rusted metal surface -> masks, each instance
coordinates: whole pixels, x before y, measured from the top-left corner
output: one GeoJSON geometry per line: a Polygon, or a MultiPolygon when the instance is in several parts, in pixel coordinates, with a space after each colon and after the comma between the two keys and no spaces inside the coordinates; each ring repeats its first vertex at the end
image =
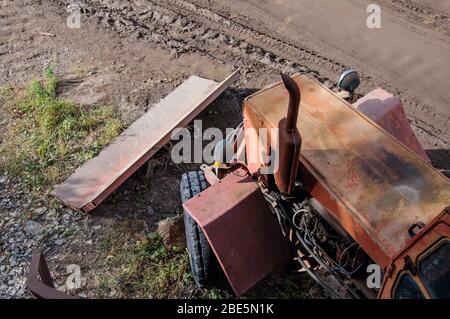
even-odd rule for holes
{"type": "MultiPolygon", "coordinates": [[[[378,298],[389,299],[394,298],[393,293],[394,287],[400,275],[406,271],[410,273],[420,288],[425,297],[431,298],[418,273],[414,274],[408,269],[408,265],[405,265],[405,257],[408,257],[412,261],[414,266],[418,268],[421,258],[430,252],[434,250],[437,245],[444,241],[449,243],[450,239],[450,205],[440,214],[429,225],[423,229],[394,257],[389,266],[390,271],[386,273],[378,298]]],[[[448,260],[446,264],[450,263],[448,260]]]]}
{"type": "Polygon", "coordinates": [[[298,171],[299,163],[298,159],[300,154],[302,140],[296,125],[298,117],[301,95],[300,91],[295,81],[288,76],[282,75],[283,82],[289,95],[289,101],[287,115],[280,120],[278,124],[278,133],[279,141],[278,145],[279,159],[279,168],[274,175],[275,181],[280,191],[287,195],[291,195],[294,190],[298,171]]]}
{"type": "MultiPolygon", "coordinates": [[[[421,221],[426,225],[450,203],[450,181],[431,166],[394,138],[374,122],[323,86],[304,76],[296,76],[295,79],[302,93],[301,109],[297,125],[303,140],[300,158],[302,177],[308,190],[321,204],[332,212],[334,217],[344,228],[380,266],[386,267],[391,259],[410,239],[408,231],[411,225],[421,221]]],[[[281,83],[276,83],[247,98],[244,107],[244,124],[246,128],[274,128],[287,111],[288,95],[281,83]]]]}
{"type": "Polygon", "coordinates": [[[411,127],[402,105],[400,99],[387,92],[380,88],[377,88],[353,104],[359,111],[375,122],[402,143],[413,151],[424,160],[430,163],[431,162],[414,133],[411,127]]]}
{"type": "Polygon", "coordinates": [[[43,299],[80,299],[77,297],[65,294],[55,289],[53,281],[51,275],[44,257],[42,253],[38,253],[33,255],[31,260],[30,269],[28,276],[26,285],[29,290],[36,298],[43,299]]]}
{"type": "Polygon", "coordinates": [[[160,102],[152,107],[147,113],[135,122],[108,146],[96,157],[90,160],[80,168],[62,184],[56,186],[53,194],[68,206],[74,209],[88,212],[94,209],[126,180],[153,155],[169,141],[172,131],[176,128],[183,127],[191,121],[226,89],[239,76],[237,70],[221,83],[193,76],[185,82],[160,102]]]}
{"type": "Polygon", "coordinates": [[[258,186],[247,174],[244,169],[237,169],[198,195],[183,204],[186,211],[190,214],[203,230],[233,289],[237,295],[241,295],[278,266],[288,260],[289,254],[289,246],[287,241],[282,235],[276,220],[268,207],[258,186]]]}

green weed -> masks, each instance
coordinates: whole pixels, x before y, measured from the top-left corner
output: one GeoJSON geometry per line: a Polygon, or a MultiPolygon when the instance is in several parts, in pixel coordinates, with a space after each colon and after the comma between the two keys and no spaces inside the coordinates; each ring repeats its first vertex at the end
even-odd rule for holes
{"type": "Polygon", "coordinates": [[[8,128],[7,137],[0,147],[0,171],[6,171],[19,177],[24,184],[31,187],[35,191],[45,191],[68,176],[75,168],[94,156],[123,130],[123,126],[114,108],[106,106],[83,106],[58,98],[58,92],[59,80],[52,69],[48,68],[45,72],[43,81],[35,80],[27,89],[24,97],[13,96],[11,88],[4,89],[2,95],[9,100],[7,104],[14,115],[15,123],[8,128]]]}

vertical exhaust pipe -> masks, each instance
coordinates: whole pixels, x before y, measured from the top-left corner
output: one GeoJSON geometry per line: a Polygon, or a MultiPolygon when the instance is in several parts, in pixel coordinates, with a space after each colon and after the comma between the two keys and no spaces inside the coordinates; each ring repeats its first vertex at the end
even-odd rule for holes
{"type": "Polygon", "coordinates": [[[297,127],[297,122],[300,105],[301,95],[299,87],[295,81],[290,76],[283,74],[281,74],[285,87],[289,94],[289,102],[287,116],[281,120],[278,125],[279,130],[278,134],[279,169],[274,175],[276,184],[282,194],[289,196],[295,191],[295,183],[299,167],[299,162],[302,140],[297,127]]]}

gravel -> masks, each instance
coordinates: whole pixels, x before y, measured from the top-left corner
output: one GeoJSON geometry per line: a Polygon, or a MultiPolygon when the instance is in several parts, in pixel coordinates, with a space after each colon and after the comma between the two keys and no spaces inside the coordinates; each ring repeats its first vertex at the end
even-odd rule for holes
{"type": "MultiPolygon", "coordinates": [[[[16,181],[6,175],[2,175],[0,179],[0,298],[30,298],[29,294],[25,287],[27,274],[31,257],[33,253],[41,251],[46,253],[56,245],[59,249],[63,250],[68,241],[64,236],[69,233],[81,235],[86,225],[86,217],[81,214],[62,207],[51,209],[42,207],[42,203],[32,201],[30,194],[16,181]]],[[[61,275],[53,271],[54,276],[61,275]]],[[[82,236],[89,236],[88,232],[82,236]]]]}

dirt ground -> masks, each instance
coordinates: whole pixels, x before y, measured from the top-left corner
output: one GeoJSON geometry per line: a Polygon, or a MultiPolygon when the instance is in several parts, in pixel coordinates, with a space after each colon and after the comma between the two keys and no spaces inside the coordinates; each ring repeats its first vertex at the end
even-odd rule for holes
{"type": "MultiPolygon", "coordinates": [[[[401,97],[415,131],[435,166],[447,174],[450,167],[449,94],[448,85],[450,78],[450,9],[446,1],[381,0],[382,12],[382,29],[370,30],[365,26],[367,0],[325,1],[269,0],[223,1],[190,0],[146,1],[94,0],[78,2],[83,9],[80,29],[71,29],[66,26],[67,6],[74,1],[50,0],[2,0],[0,4],[0,86],[25,87],[34,79],[41,77],[44,69],[51,65],[63,80],[58,92],[62,98],[86,105],[116,105],[124,124],[130,124],[192,74],[220,81],[237,68],[241,68],[242,77],[201,115],[205,125],[222,128],[235,127],[241,120],[241,101],[250,93],[277,80],[280,72],[307,74],[335,91],[338,73],[349,67],[358,70],[362,76],[361,95],[379,86],[401,97]]],[[[111,270],[102,261],[131,242],[140,241],[143,234],[153,231],[158,220],[173,216],[180,212],[179,181],[181,174],[194,167],[172,165],[167,151],[160,151],[152,161],[133,176],[96,211],[89,215],[74,212],[50,201],[49,196],[27,198],[27,191],[14,176],[0,175],[0,298],[30,297],[23,286],[31,252],[44,250],[59,285],[64,289],[65,267],[74,263],[82,266],[83,288],[78,293],[90,297],[112,298],[121,297],[143,297],[142,293],[133,291],[124,296],[105,280],[111,270]],[[23,231],[30,219],[43,227],[46,235],[32,236],[23,231]],[[126,245],[116,238],[127,238],[126,245]]],[[[305,274],[296,274],[296,279],[275,276],[266,280],[252,295],[257,297],[292,296],[283,294],[285,290],[302,289],[297,298],[327,297],[305,274]],[[286,286],[286,279],[299,281],[297,287],[286,286]]],[[[217,297],[216,292],[206,294],[187,284],[181,289],[157,297],[217,297]]],[[[12,119],[4,109],[0,98],[0,123],[6,129],[12,119]]],[[[228,291],[218,296],[229,296],[228,291]]]]}

